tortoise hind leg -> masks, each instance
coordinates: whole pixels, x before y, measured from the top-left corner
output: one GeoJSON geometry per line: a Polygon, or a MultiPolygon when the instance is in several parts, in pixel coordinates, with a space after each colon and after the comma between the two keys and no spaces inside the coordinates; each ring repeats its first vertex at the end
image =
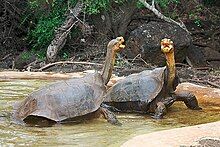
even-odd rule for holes
{"type": "Polygon", "coordinates": [[[200,110],[203,108],[199,107],[198,102],[194,94],[191,93],[186,91],[182,91],[184,92],[179,92],[174,94],[174,98],[175,97],[177,101],[183,101],[188,108],[194,110],[200,110]]]}
{"type": "Polygon", "coordinates": [[[114,125],[122,126],[120,125],[122,125],[117,119],[114,113],[108,110],[108,109],[101,106],[99,109],[99,110],[104,117],[106,119],[107,119],[108,122],[114,125]]]}

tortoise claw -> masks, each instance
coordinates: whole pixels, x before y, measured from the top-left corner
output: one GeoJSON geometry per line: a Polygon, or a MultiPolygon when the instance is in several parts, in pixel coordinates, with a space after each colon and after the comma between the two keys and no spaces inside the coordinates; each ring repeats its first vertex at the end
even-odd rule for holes
{"type": "Polygon", "coordinates": [[[107,121],[113,125],[120,126],[122,126],[122,122],[121,124],[117,119],[115,120],[109,120],[107,121]]]}
{"type": "Polygon", "coordinates": [[[196,110],[202,110],[202,108],[198,106],[194,107],[192,107],[189,109],[196,110]]]}

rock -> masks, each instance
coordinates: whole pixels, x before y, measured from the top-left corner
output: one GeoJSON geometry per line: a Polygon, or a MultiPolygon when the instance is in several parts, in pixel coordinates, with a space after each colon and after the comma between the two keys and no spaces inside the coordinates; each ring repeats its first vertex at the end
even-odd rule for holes
{"type": "Polygon", "coordinates": [[[205,58],[209,65],[215,68],[219,68],[220,66],[220,52],[217,51],[209,47],[204,47],[202,51],[205,57],[205,58]]]}
{"type": "Polygon", "coordinates": [[[190,83],[189,83],[185,82],[187,83],[182,83],[177,86],[176,92],[178,93],[180,91],[185,91],[192,92],[196,97],[199,103],[200,104],[204,103],[214,106],[220,106],[220,89],[216,88],[212,88],[198,85],[190,83]]]}
{"type": "Polygon", "coordinates": [[[188,49],[187,47],[187,62],[190,66],[195,67],[206,67],[207,65],[206,61],[205,56],[202,50],[204,48],[197,46],[196,46],[192,44],[188,49]]]}
{"type": "Polygon", "coordinates": [[[133,58],[139,54],[141,54],[141,57],[147,62],[158,65],[163,65],[165,64],[165,60],[164,56],[161,52],[160,47],[160,43],[161,39],[165,38],[169,38],[172,39],[175,45],[175,48],[176,62],[181,62],[185,59],[186,53],[186,49],[190,46],[191,42],[191,39],[189,34],[184,30],[179,27],[179,26],[164,22],[156,22],[152,21],[144,24],[139,27],[131,32],[130,36],[126,44],[126,48],[125,53],[129,58],[133,58]]]}
{"type": "Polygon", "coordinates": [[[199,147],[199,145],[203,146],[205,144],[210,144],[210,141],[213,147],[218,147],[220,146],[219,142],[220,134],[220,121],[212,123],[211,123],[193,126],[187,127],[179,128],[168,130],[155,132],[138,136],[137,136],[126,142],[121,146],[124,147],[135,147],[133,146],[144,147],[148,146],[151,147],[157,147],[161,146],[166,147],[181,147],[179,146],[186,147],[190,147],[188,146],[196,147],[194,146],[199,147]]]}
{"type": "Polygon", "coordinates": [[[204,137],[200,139],[193,143],[191,146],[200,147],[219,147],[220,145],[220,138],[206,137],[204,137]]]}
{"type": "Polygon", "coordinates": [[[22,52],[16,57],[14,61],[15,63],[15,68],[18,69],[24,69],[25,67],[26,66],[32,62],[36,60],[36,56],[34,54],[27,51],[24,51],[22,52]]]}

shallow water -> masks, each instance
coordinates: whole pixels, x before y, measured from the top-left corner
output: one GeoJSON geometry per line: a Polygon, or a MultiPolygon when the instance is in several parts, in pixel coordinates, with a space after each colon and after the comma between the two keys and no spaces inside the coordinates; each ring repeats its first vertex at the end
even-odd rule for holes
{"type": "Polygon", "coordinates": [[[24,99],[27,95],[41,86],[47,84],[52,81],[34,80],[14,80],[10,81],[1,81],[0,84],[0,146],[4,145],[9,146],[56,146],[68,145],[73,146],[73,145],[86,147],[87,146],[94,146],[98,147],[109,146],[118,146],[129,139],[137,135],[144,134],[155,131],[179,127],[218,121],[220,120],[220,106],[202,104],[203,110],[197,111],[190,110],[185,107],[183,103],[179,102],[175,104],[169,109],[169,113],[161,120],[155,120],[151,119],[148,115],[128,114],[118,114],[117,116],[119,120],[123,125],[121,126],[114,126],[108,123],[103,118],[91,120],[90,121],[78,124],[57,124],[52,127],[29,127],[15,124],[12,122],[11,115],[12,110],[15,103],[24,99]]]}

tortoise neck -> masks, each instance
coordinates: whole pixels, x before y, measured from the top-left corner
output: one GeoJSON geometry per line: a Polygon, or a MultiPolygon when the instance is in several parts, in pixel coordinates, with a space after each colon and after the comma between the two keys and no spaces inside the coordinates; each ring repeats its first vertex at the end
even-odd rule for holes
{"type": "Polygon", "coordinates": [[[167,52],[166,57],[168,72],[168,80],[167,87],[170,93],[171,91],[171,94],[174,90],[173,84],[176,74],[175,61],[174,56],[174,52],[170,53],[168,53],[167,52]]]}
{"type": "Polygon", "coordinates": [[[104,83],[106,86],[109,81],[111,77],[114,66],[115,60],[115,52],[111,49],[107,49],[107,52],[105,62],[103,67],[102,72],[101,74],[104,81],[104,83]]]}

